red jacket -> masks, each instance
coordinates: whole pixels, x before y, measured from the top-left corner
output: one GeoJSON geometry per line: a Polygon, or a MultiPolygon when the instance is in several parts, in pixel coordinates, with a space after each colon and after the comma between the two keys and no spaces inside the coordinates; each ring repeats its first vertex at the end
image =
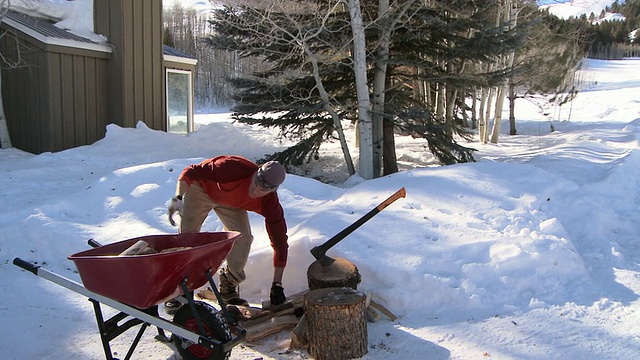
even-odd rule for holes
{"type": "Polygon", "coordinates": [[[196,183],[203,188],[210,198],[216,203],[257,213],[265,217],[265,225],[274,253],[274,267],[286,267],[288,253],[287,230],[283,209],[280,203],[276,192],[270,192],[266,196],[258,198],[250,198],[247,193],[254,174],[258,170],[258,166],[249,160],[240,156],[224,155],[205,160],[199,164],[194,164],[185,168],[179,176],[177,180],[183,180],[190,185],[196,183]]]}

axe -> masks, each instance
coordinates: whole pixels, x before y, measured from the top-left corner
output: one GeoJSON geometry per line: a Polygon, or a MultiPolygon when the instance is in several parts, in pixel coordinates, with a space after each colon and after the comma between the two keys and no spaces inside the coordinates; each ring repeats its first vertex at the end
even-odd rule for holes
{"type": "Polygon", "coordinates": [[[403,187],[359,219],[328,240],[322,245],[314,247],[310,251],[314,258],[320,262],[322,266],[326,267],[331,265],[335,260],[326,255],[326,251],[335,245],[344,238],[366,222],[389,205],[398,199],[406,197],[406,189],[403,187]]]}

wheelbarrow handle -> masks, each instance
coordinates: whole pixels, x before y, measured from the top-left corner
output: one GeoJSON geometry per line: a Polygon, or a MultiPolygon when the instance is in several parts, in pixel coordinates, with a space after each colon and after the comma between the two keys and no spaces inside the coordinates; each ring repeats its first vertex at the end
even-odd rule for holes
{"type": "Polygon", "coordinates": [[[102,246],[102,244],[92,238],[87,241],[88,245],[89,245],[94,248],[97,248],[102,246]]]}
{"type": "Polygon", "coordinates": [[[36,275],[38,275],[38,270],[40,267],[39,265],[35,265],[29,262],[16,257],[13,261],[13,264],[23,269],[31,272],[36,275]]]}

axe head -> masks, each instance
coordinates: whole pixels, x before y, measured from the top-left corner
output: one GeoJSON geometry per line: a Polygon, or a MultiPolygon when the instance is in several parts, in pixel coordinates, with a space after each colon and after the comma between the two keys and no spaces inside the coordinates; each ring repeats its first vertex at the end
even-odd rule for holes
{"type": "Polygon", "coordinates": [[[327,267],[334,263],[335,261],[336,260],[326,255],[326,251],[322,247],[316,246],[310,250],[311,253],[317,261],[321,262],[320,263],[323,267],[327,267]]]}

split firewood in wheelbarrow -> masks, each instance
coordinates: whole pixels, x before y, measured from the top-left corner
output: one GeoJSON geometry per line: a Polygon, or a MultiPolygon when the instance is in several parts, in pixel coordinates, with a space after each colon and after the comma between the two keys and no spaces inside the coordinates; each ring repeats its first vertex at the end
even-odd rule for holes
{"type": "Polygon", "coordinates": [[[160,253],[164,253],[185,250],[193,248],[191,247],[176,247],[172,248],[164,249],[159,252],[150,246],[147,242],[143,240],[139,240],[128,248],[121,252],[119,256],[145,255],[160,253]]]}

